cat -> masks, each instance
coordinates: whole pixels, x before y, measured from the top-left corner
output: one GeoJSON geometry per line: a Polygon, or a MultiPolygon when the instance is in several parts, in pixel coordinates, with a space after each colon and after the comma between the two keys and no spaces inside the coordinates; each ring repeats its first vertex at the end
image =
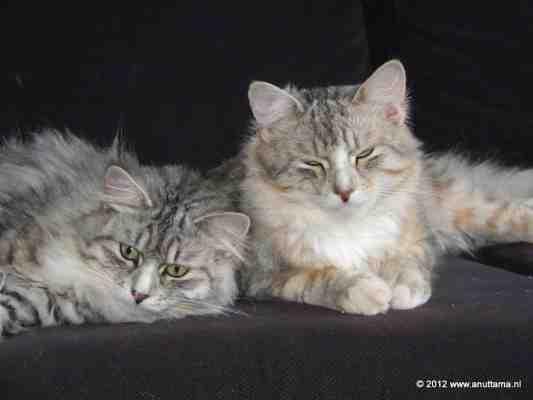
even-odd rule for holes
{"type": "Polygon", "coordinates": [[[253,117],[252,132],[238,156],[211,173],[239,188],[241,210],[253,220],[250,237],[251,260],[241,272],[243,291],[253,297],[272,297],[321,306],[352,314],[372,315],[384,313],[391,309],[410,309],[426,303],[431,296],[434,267],[440,256],[447,252],[469,251],[488,242],[533,241],[533,170],[505,169],[489,162],[475,163],[452,153],[426,154],[410,128],[405,69],[399,60],[391,60],[377,69],[361,85],[300,89],[290,86],[283,89],[266,82],[251,82],[248,94],[253,117]]]}
{"type": "Polygon", "coordinates": [[[71,134],[48,130],[23,141],[18,138],[7,139],[0,151],[0,337],[9,337],[33,327],[65,324],[135,322],[152,322],[159,319],[172,319],[193,315],[216,314],[230,311],[237,294],[235,272],[244,258],[244,242],[250,222],[246,215],[231,211],[230,195],[198,173],[183,166],[143,167],[118,139],[108,148],[99,148],[71,134]]]}

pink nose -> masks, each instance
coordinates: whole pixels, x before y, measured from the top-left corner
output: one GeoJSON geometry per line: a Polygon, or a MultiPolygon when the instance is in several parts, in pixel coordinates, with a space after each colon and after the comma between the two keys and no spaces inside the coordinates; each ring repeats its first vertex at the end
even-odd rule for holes
{"type": "Polygon", "coordinates": [[[138,292],[135,290],[131,290],[131,294],[137,304],[139,304],[147,298],[149,297],[149,295],[144,293],[138,292]]]}
{"type": "Polygon", "coordinates": [[[335,189],[335,193],[339,196],[344,203],[346,203],[349,201],[351,194],[354,191],[352,190],[341,190],[335,189]]]}

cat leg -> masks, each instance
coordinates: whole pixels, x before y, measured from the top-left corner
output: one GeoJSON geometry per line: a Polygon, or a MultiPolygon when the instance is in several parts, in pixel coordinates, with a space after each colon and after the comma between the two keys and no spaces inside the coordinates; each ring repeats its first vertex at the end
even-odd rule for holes
{"type": "Polygon", "coordinates": [[[427,302],[431,296],[431,283],[424,272],[422,268],[415,265],[404,266],[401,271],[399,271],[398,275],[392,287],[392,291],[391,308],[396,309],[409,309],[417,307],[427,302]]]}
{"type": "Polygon", "coordinates": [[[392,294],[389,285],[379,277],[369,272],[349,272],[333,267],[319,269],[303,268],[292,268],[274,273],[270,289],[270,295],[287,300],[325,307],[343,312],[354,314],[372,315],[387,312],[392,294]]]}
{"type": "Polygon", "coordinates": [[[423,276],[415,270],[402,272],[397,284],[394,286],[391,303],[391,308],[396,309],[409,309],[417,307],[426,303],[431,298],[431,285],[421,277],[423,276]]]}
{"type": "Polygon", "coordinates": [[[0,343],[3,338],[12,336],[17,334],[25,330],[25,329],[19,322],[15,313],[15,309],[7,302],[4,300],[0,299],[0,343]]]}
{"type": "Polygon", "coordinates": [[[6,281],[7,273],[0,273],[0,336],[9,337],[20,333],[34,327],[42,325],[42,320],[36,303],[44,304],[44,300],[36,297],[40,294],[39,289],[29,290],[21,287],[15,288],[6,281]],[[39,302],[35,302],[36,299],[42,300],[39,302]]]}
{"type": "Polygon", "coordinates": [[[431,272],[435,263],[435,257],[430,256],[430,250],[426,249],[421,246],[415,246],[419,248],[411,249],[412,253],[416,251],[416,256],[408,253],[401,256],[393,257],[379,264],[377,268],[377,272],[392,289],[391,308],[396,309],[411,309],[419,306],[427,302],[431,296],[431,272]]]}

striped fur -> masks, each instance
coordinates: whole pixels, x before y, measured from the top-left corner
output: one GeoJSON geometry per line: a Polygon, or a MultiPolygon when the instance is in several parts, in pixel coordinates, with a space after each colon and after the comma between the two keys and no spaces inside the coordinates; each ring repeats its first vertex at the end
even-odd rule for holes
{"type": "Polygon", "coordinates": [[[234,273],[243,259],[243,242],[249,225],[248,218],[242,214],[231,212],[231,200],[223,189],[183,166],[148,167],[139,165],[135,157],[116,142],[111,148],[99,149],[69,134],[44,132],[25,142],[14,138],[6,142],[0,152],[0,332],[2,337],[13,335],[31,327],[94,322],[149,322],[159,319],[183,317],[189,315],[222,313],[229,310],[237,293],[234,273]],[[187,273],[177,278],[169,276],[165,262],[179,265],[187,273]],[[130,245],[141,255],[135,260],[124,257],[124,251],[130,245]]]}
{"type": "Polygon", "coordinates": [[[399,61],[391,61],[381,67],[361,85],[298,90],[291,86],[281,89],[265,82],[253,82],[248,95],[254,116],[253,132],[239,157],[225,166],[229,171],[228,180],[240,186],[240,206],[252,219],[252,240],[254,259],[243,272],[243,289],[251,296],[271,296],[323,306],[352,313],[371,315],[386,312],[389,308],[408,309],[421,305],[430,298],[433,268],[439,256],[448,251],[467,250],[488,242],[533,240],[533,170],[508,170],[489,163],[473,164],[453,154],[433,155],[425,154],[420,143],[409,129],[405,70],[399,61]]]}

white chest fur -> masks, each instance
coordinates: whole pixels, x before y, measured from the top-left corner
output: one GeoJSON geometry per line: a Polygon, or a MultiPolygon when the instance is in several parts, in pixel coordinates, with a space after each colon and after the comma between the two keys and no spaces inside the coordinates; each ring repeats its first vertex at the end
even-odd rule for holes
{"type": "Polygon", "coordinates": [[[401,232],[401,201],[394,204],[393,209],[380,213],[358,213],[356,209],[349,207],[334,210],[324,210],[318,206],[297,201],[289,201],[278,193],[268,190],[260,184],[254,182],[246,193],[253,194],[245,200],[246,209],[253,221],[255,246],[272,246],[275,258],[279,258],[283,262],[296,267],[314,267],[319,268],[330,266],[351,270],[363,268],[369,258],[382,258],[386,252],[398,246],[401,232]]]}
{"type": "Polygon", "coordinates": [[[312,266],[333,266],[349,270],[359,269],[366,265],[368,258],[382,258],[387,250],[392,248],[398,241],[400,230],[398,222],[392,217],[387,215],[369,217],[362,219],[348,218],[335,215],[326,217],[324,221],[306,220],[305,217],[286,225],[284,229],[278,231],[282,236],[276,239],[276,244],[280,238],[285,244],[282,248],[290,260],[296,261],[300,260],[305,264],[312,266]]]}

